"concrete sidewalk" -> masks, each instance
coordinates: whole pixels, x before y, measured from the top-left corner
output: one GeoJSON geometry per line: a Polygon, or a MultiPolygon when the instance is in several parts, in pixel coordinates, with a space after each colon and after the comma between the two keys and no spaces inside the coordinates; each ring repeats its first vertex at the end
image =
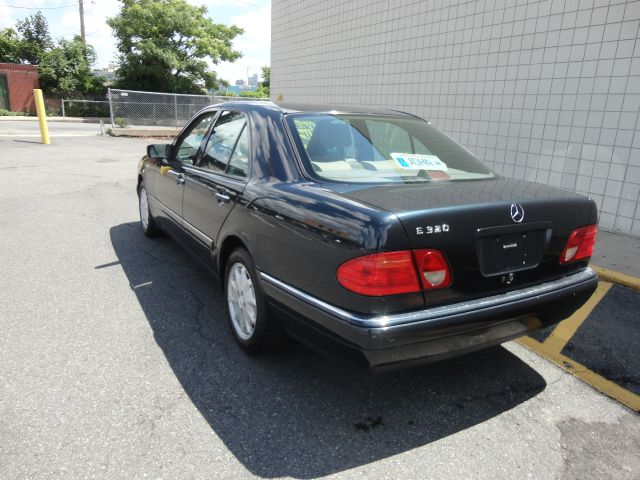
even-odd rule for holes
{"type": "MultiPolygon", "coordinates": [[[[47,119],[48,122],[77,123],[100,123],[101,120],[106,125],[111,123],[110,117],[66,117],[48,116],[47,119]]],[[[38,122],[38,118],[35,116],[21,116],[18,115],[14,116],[0,116],[0,122],[11,122],[15,121],[24,122],[38,122]]]]}
{"type": "MultiPolygon", "coordinates": [[[[142,126],[132,126],[121,128],[114,128],[112,127],[110,118],[92,117],[54,117],[48,116],[47,122],[56,124],[60,123],[75,124],[97,124],[102,121],[108,134],[115,137],[148,137],[152,138],[159,137],[175,137],[182,129],[182,127],[142,126]]],[[[31,129],[35,131],[38,129],[38,119],[34,116],[0,116],[0,127],[6,128],[12,126],[19,125],[24,128],[31,129]]]]}
{"type": "Polygon", "coordinates": [[[135,127],[117,128],[108,128],[107,133],[114,137],[127,137],[142,138],[147,137],[152,138],[161,137],[172,138],[178,135],[182,129],[177,127],[145,126],[133,126],[135,127]]]}
{"type": "Polygon", "coordinates": [[[640,278],[640,237],[636,237],[617,233],[608,232],[599,230],[596,240],[596,246],[591,261],[595,265],[625,274],[640,278]]]}

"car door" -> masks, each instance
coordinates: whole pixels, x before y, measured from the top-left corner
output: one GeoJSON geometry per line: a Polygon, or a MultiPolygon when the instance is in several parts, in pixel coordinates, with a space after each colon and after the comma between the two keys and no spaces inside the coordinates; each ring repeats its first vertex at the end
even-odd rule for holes
{"type": "Polygon", "coordinates": [[[204,261],[209,262],[219,232],[225,220],[241,196],[249,174],[250,157],[249,152],[249,127],[246,117],[241,112],[222,111],[211,130],[200,154],[196,166],[184,166],[185,191],[183,205],[184,227],[198,246],[199,253],[204,261]]]}
{"type": "Polygon", "coordinates": [[[158,169],[154,184],[153,193],[158,205],[158,219],[166,229],[180,237],[182,230],[183,202],[185,180],[184,175],[184,168],[196,163],[197,157],[202,148],[203,141],[218,112],[214,111],[205,113],[192,121],[176,140],[172,149],[170,159],[158,169]]]}

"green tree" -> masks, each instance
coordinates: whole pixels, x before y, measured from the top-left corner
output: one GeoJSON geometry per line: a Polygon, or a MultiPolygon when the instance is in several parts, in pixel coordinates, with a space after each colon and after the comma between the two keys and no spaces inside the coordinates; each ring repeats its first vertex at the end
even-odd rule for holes
{"type": "Polygon", "coordinates": [[[42,60],[39,67],[41,88],[47,93],[59,96],[76,96],[80,94],[101,94],[105,89],[102,83],[91,71],[91,67],[95,61],[96,56],[93,47],[83,42],[80,36],[75,36],[73,40],[60,40],[57,46],[44,53],[42,60]]]}
{"type": "Polygon", "coordinates": [[[37,13],[17,22],[16,27],[21,37],[20,55],[22,60],[35,65],[40,64],[42,61],[46,52],[55,46],[50,35],[47,20],[39,10],[37,13]]]}
{"type": "Polygon", "coordinates": [[[238,27],[214,23],[207,15],[207,7],[190,5],[184,0],[123,0],[120,14],[107,20],[116,38],[120,65],[116,75],[116,86],[147,91],[166,91],[182,93],[202,93],[203,87],[212,88],[219,86],[215,71],[210,70],[208,62],[215,64],[221,61],[233,62],[242,54],[232,48],[232,40],[244,31],[238,27]]]}
{"type": "Polygon", "coordinates": [[[250,90],[242,91],[237,95],[241,97],[256,98],[267,98],[268,94],[264,91],[264,89],[261,85],[257,90],[253,91],[250,90]]]}
{"type": "Polygon", "coordinates": [[[262,75],[263,80],[257,90],[260,96],[266,98],[270,97],[270,67],[268,66],[261,67],[262,75]]]}
{"type": "Polygon", "coordinates": [[[267,88],[268,90],[270,87],[270,66],[262,66],[261,69],[263,81],[261,83],[262,86],[267,88]]]}
{"type": "Polygon", "coordinates": [[[10,28],[0,31],[0,61],[16,63],[27,63],[39,66],[40,80],[41,87],[46,95],[65,96],[80,96],[86,94],[99,94],[105,90],[101,80],[92,74],[91,68],[96,58],[94,48],[82,41],[78,35],[72,40],[61,39],[56,46],[51,38],[47,21],[41,13],[37,13],[17,22],[15,30],[10,28]]]}
{"type": "Polygon", "coordinates": [[[21,41],[16,31],[11,28],[7,28],[0,31],[0,62],[15,63],[19,63],[22,61],[21,54],[21,41]]]}

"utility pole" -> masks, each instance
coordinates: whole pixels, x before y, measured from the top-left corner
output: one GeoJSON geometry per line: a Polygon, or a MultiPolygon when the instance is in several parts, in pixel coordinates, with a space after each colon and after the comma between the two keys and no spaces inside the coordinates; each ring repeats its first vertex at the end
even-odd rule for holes
{"type": "Polygon", "coordinates": [[[86,45],[85,30],[84,17],[84,13],[83,0],[79,0],[79,4],[80,24],[81,38],[84,44],[85,43],[86,45]]]}

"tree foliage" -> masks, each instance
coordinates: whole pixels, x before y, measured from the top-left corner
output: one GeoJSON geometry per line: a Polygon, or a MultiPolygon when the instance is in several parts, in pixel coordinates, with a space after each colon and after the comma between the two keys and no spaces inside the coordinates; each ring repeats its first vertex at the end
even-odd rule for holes
{"type": "Polygon", "coordinates": [[[82,41],[81,37],[76,35],[73,40],[60,40],[57,47],[45,52],[39,68],[40,74],[40,82],[42,89],[50,94],[61,96],[69,96],[75,93],[92,94],[98,94],[104,92],[104,87],[100,79],[91,73],[91,67],[96,57],[94,49],[82,41]]]}
{"type": "Polygon", "coordinates": [[[262,72],[262,76],[263,80],[257,90],[260,92],[261,96],[266,98],[270,97],[270,66],[264,66],[261,68],[262,72]]]}
{"type": "Polygon", "coordinates": [[[259,86],[257,90],[247,90],[239,92],[238,96],[242,97],[255,98],[268,98],[268,94],[264,89],[264,87],[260,86],[259,86]]]}
{"type": "Polygon", "coordinates": [[[207,15],[207,7],[191,5],[184,0],[122,0],[122,7],[118,16],[106,20],[116,37],[120,65],[116,75],[116,85],[124,88],[151,91],[165,91],[183,93],[201,93],[203,87],[215,88],[218,83],[216,73],[209,68],[209,63],[216,64],[221,61],[232,62],[241,57],[241,53],[233,49],[232,40],[244,31],[238,27],[214,23],[207,15]]]}
{"type": "Polygon", "coordinates": [[[16,31],[11,28],[7,28],[0,31],[0,62],[15,63],[21,62],[21,41],[16,31]]]}
{"type": "Polygon", "coordinates": [[[17,22],[16,28],[21,37],[21,58],[28,63],[36,65],[41,63],[46,52],[54,48],[54,44],[51,38],[47,21],[39,10],[37,13],[17,22]]]}
{"type": "Polygon", "coordinates": [[[261,69],[263,81],[261,83],[262,86],[267,88],[268,90],[270,87],[270,66],[262,66],[261,69]]]}
{"type": "Polygon", "coordinates": [[[104,92],[104,87],[101,81],[91,73],[91,68],[96,58],[94,49],[83,41],[78,35],[72,40],[61,39],[56,45],[51,38],[47,21],[41,13],[37,13],[17,22],[15,30],[10,28],[0,31],[0,61],[14,63],[27,63],[39,66],[40,80],[41,87],[46,95],[65,96],[77,96],[87,94],[98,94],[104,92]]]}

